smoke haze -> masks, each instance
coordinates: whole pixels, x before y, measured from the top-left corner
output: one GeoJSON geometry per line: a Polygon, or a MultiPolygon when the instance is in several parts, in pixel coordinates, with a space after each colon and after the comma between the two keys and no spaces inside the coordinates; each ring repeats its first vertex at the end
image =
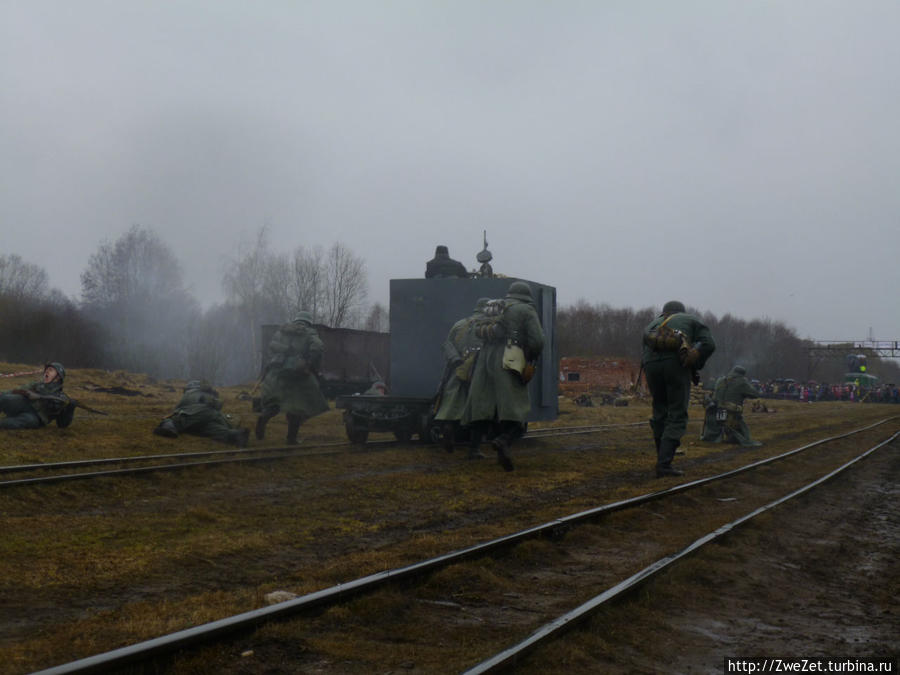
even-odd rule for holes
{"type": "Polygon", "coordinates": [[[87,260],[103,241],[113,241],[135,224],[155,230],[178,256],[191,290],[204,305],[222,300],[221,272],[266,224],[274,249],[345,244],[367,262],[370,300],[386,304],[389,278],[420,277],[437,244],[448,244],[451,255],[472,269],[486,228],[495,271],[556,286],[561,306],[579,299],[616,306],[657,307],[673,297],[711,313],[782,320],[805,338],[844,339],[899,339],[900,163],[899,3],[893,2],[490,2],[152,2],[0,0],[0,250],[45,267],[51,285],[77,297],[87,260]]]}

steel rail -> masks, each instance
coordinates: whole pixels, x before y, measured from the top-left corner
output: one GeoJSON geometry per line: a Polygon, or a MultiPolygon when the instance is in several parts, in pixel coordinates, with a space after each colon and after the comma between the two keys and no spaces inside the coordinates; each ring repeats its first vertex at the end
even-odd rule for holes
{"type": "Polygon", "coordinates": [[[542,643],[558,636],[563,632],[595,612],[604,604],[634,589],[680,560],[693,553],[708,543],[715,541],[751,519],[811,490],[836,476],[900,436],[899,431],[831,472],[800,488],[708,533],[681,550],[658,560],[567,613],[560,616],[541,627],[524,640],[465,671],[463,675],[478,675],[502,671],[511,666],[521,657],[542,643]]]}
{"type": "MultiPolygon", "coordinates": [[[[611,429],[630,428],[647,425],[646,421],[641,422],[595,425],[580,427],[546,428],[536,429],[527,433],[522,440],[538,438],[553,437],[558,437],[572,435],[588,434],[611,429]]],[[[700,421],[698,420],[688,420],[691,421],[700,421]]]]}
{"type": "MultiPolygon", "coordinates": [[[[261,448],[236,448],[210,451],[82,460],[63,462],[0,466],[0,473],[15,473],[118,464],[133,464],[164,459],[188,459],[229,455],[251,455],[281,452],[280,455],[268,454],[264,457],[234,457],[230,459],[190,462],[121,469],[43,476],[25,479],[0,481],[0,489],[25,485],[48,484],[72,480],[87,479],[179,469],[200,466],[208,466],[246,461],[307,457],[315,457],[341,454],[344,450],[318,450],[322,448],[348,448],[352,451],[359,449],[358,444],[340,441],[299,448],[292,446],[273,446],[261,448]]],[[[594,433],[608,429],[640,426],[646,423],[634,423],[565,428],[564,432],[557,432],[552,428],[535,430],[523,438],[536,439],[570,435],[594,433]]],[[[365,446],[395,446],[401,441],[393,440],[376,440],[367,442],[365,446]]]]}
{"type": "Polygon", "coordinates": [[[318,445],[298,447],[294,446],[277,446],[246,448],[237,448],[209,451],[176,453],[110,458],[103,458],[47,463],[27,464],[0,466],[0,473],[10,473],[83,467],[113,464],[125,464],[165,459],[181,459],[240,454],[249,454],[282,451],[296,448],[300,455],[306,450],[335,446],[347,446],[347,442],[332,442],[318,445]]]}
{"type": "MultiPolygon", "coordinates": [[[[267,622],[286,618],[307,611],[336,603],[378,588],[388,583],[401,581],[498,550],[543,535],[554,535],[573,524],[643,504],[742,473],[751,469],[777,461],[814,447],[872,429],[896,418],[890,417],[865,427],[815,441],[790,451],[720,474],[678,485],[670,488],[611,503],[573,514],[495,539],[402,567],[379,572],[314,592],[271,606],[250,611],[47,669],[32,675],[56,675],[101,672],[208,642],[230,633],[244,632],[267,622]]],[[[882,444],[898,436],[899,431],[882,444]]]]}

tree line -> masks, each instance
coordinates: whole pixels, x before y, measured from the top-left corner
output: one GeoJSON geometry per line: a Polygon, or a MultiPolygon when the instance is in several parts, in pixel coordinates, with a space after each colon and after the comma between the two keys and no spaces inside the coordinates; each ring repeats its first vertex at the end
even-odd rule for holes
{"type": "MultiPolygon", "coordinates": [[[[302,309],[312,312],[314,323],[335,327],[388,331],[388,310],[380,304],[368,305],[365,262],[340,242],[327,249],[299,247],[289,252],[273,252],[264,227],[224,265],[221,280],[225,300],[204,310],[185,286],[184,270],[170,247],[153,230],[135,225],[113,242],[103,242],[90,257],[81,277],[81,298],[76,301],[49,287],[47,271],[14,255],[0,255],[0,361],[36,364],[52,358],[70,366],[128,370],[158,377],[203,378],[219,384],[254,381],[259,372],[261,325],[284,323],[302,309]]],[[[782,322],[765,319],[744,320],[728,314],[721,316],[688,308],[709,326],[718,345],[703,374],[708,378],[724,374],[735,364],[745,365],[750,376],[763,380],[790,378],[800,381],[840,382],[847,368],[843,359],[810,359],[809,348],[812,344],[782,322]]],[[[560,356],[603,356],[640,360],[642,330],[659,313],[656,308],[632,309],[581,301],[558,310],[556,330],[560,356]]],[[[869,353],[869,370],[886,382],[900,382],[900,365],[869,353]]]]}
{"type": "Polygon", "coordinates": [[[291,319],[301,308],[310,311],[316,324],[387,331],[387,311],[379,304],[368,306],[365,262],[341,242],[327,249],[299,247],[289,253],[276,253],[269,248],[266,228],[260,229],[253,241],[224,265],[221,281],[225,300],[204,310],[186,287],[183,267],[171,249],[153,230],[135,225],[113,242],[103,242],[90,257],[81,276],[81,298],[78,302],[49,287],[46,271],[16,255],[0,255],[0,361],[38,363],[48,359],[61,360],[65,365],[141,372],[158,377],[202,378],[219,383],[251,382],[258,374],[261,353],[260,326],[267,323],[281,324],[291,319]]]}
{"type": "MultiPolygon", "coordinates": [[[[797,381],[841,382],[848,369],[843,355],[847,353],[866,353],[866,350],[856,350],[848,344],[846,350],[834,349],[841,358],[825,358],[809,355],[814,341],[800,338],[794,329],[781,322],[768,319],[743,320],[728,313],[721,317],[689,307],[688,311],[697,316],[709,327],[718,347],[703,370],[704,380],[726,374],[735,365],[740,364],[747,368],[748,376],[765,381],[788,377],[797,381]]],[[[656,308],[633,309],[612,307],[607,304],[593,304],[581,299],[572,306],[560,308],[557,317],[559,353],[566,356],[609,356],[625,358],[638,362],[641,358],[643,329],[660,313],[656,308]]],[[[869,365],[868,370],[885,382],[900,382],[900,365],[890,359],[880,359],[870,350],[867,354],[869,365]]]]}

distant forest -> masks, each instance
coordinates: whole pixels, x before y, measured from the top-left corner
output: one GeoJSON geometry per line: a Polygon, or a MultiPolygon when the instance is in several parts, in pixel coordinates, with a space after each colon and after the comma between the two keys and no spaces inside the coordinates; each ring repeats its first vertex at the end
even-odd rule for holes
{"type": "MultiPolygon", "coordinates": [[[[900,365],[892,359],[881,359],[871,351],[854,349],[851,343],[844,350],[836,346],[834,357],[809,356],[813,341],[798,338],[795,330],[781,322],[764,319],[743,320],[728,314],[721,317],[688,306],[687,311],[698,317],[709,327],[718,347],[704,369],[704,379],[715,378],[739,364],[746,368],[749,377],[765,381],[788,377],[801,382],[811,380],[827,383],[840,383],[847,370],[846,355],[866,353],[869,373],[878,377],[882,383],[900,383],[900,365]]],[[[574,306],[558,309],[557,326],[560,356],[619,356],[639,361],[641,354],[641,337],[643,329],[660,312],[652,307],[639,310],[614,308],[604,304],[592,304],[580,299],[574,306]]]]}
{"type": "MultiPolygon", "coordinates": [[[[90,257],[81,277],[81,299],[76,301],[49,287],[46,270],[15,255],[0,255],[0,361],[35,364],[55,359],[70,367],[87,367],[138,372],[161,378],[202,378],[221,385],[253,381],[258,376],[260,325],[285,323],[300,309],[311,311],[316,323],[333,327],[388,331],[388,310],[378,303],[368,306],[365,262],[340,242],[327,249],[299,247],[290,253],[276,253],[269,249],[265,228],[224,266],[221,281],[226,301],[204,310],[185,287],[182,268],[172,250],[151,230],[136,225],[113,242],[103,242],[90,257]]],[[[713,377],[726,373],[735,363],[746,366],[749,375],[764,381],[779,378],[840,382],[847,367],[843,358],[810,359],[810,342],[799,338],[793,329],[780,322],[715,315],[688,308],[710,327],[718,346],[704,373],[713,377]]],[[[657,309],[620,309],[583,300],[558,309],[557,334],[560,356],[640,358],[642,329],[657,315],[657,309]]],[[[869,372],[885,382],[900,382],[900,364],[868,354],[869,372]]]]}

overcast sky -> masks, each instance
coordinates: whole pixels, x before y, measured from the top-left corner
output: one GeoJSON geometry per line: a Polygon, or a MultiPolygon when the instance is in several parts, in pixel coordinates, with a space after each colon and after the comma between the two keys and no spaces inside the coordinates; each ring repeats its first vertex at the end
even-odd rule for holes
{"type": "Polygon", "coordinates": [[[556,286],[560,306],[584,300],[620,307],[657,307],[670,298],[713,313],[784,321],[805,338],[852,339],[900,339],[900,2],[892,0],[527,1],[298,1],[0,0],[0,253],[18,255],[47,269],[51,285],[76,298],[87,259],[105,241],[114,241],[136,223],[153,230],[178,254],[195,295],[205,304],[220,300],[221,265],[267,224],[273,246],[284,250],[343,242],[368,264],[370,301],[388,302],[388,279],[420,277],[437,243],[472,269],[486,228],[495,271],[556,286]]]}

